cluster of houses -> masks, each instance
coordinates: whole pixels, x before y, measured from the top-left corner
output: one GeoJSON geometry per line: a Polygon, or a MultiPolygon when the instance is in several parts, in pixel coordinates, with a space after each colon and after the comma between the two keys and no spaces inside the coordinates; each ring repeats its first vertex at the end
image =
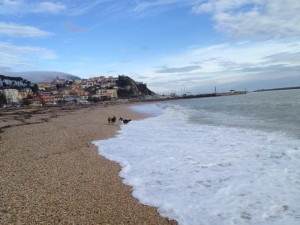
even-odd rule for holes
{"type": "Polygon", "coordinates": [[[7,105],[46,105],[69,104],[88,104],[91,102],[106,100],[112,100],[118,98],[118,88],[117,84],[118,78],[112,77],[107,77],[101,76],[88,79],[75,80],[71,80],[61,79],[58,77],[50,83],[43,82],[32,85],[31,86],[27,85],[19,86],[5,85],[0,88],[0,94],[5,97],[7,105]]]}

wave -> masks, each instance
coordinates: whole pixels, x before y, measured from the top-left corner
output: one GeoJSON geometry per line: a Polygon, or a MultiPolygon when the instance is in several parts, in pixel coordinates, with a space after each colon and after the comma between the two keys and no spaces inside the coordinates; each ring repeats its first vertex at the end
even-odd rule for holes
{"type": "Polygon", "coordinates": [[[172,104],[138,106],[135,110],[146,111],[152,107],[154,117],[139,121],[134,121],[121,129],[116,137],[106,140],[93,142],[99,148],[99,153],[109,159],[120,163],[122,167],[121,175],[125,184],[133,186],[133,196],[138,199],[141,203],[157,207],[160,214],[176,220],[181,224],[281,224],[298,225],[300,214],[299,198],[300,194],[300,174],[298,170],[300,163],[299,140],[274,132],[267,132],[239,127],[233,127],[194,123],[190,121],[192,111],[188,108],[176,105],[172,104]]]}

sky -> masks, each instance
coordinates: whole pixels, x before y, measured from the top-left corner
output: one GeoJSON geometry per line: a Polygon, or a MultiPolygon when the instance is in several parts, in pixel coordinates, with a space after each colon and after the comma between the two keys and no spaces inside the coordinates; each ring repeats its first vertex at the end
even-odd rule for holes
{"type": "Polygon", "coordinates": [[[84,0],[0,0],[0,74],[16,72],[35,71],[58,71],[85,78],[100,76],[110,76],[127,75],[137,81],[146,83],[150,89],[158,93],[165,94],[174,92],[178,94],[187,93],[195,94],[213,92],[216,86],[218,91],[270,88],[292,86],[300,86],[300,0],[84,0]]]}

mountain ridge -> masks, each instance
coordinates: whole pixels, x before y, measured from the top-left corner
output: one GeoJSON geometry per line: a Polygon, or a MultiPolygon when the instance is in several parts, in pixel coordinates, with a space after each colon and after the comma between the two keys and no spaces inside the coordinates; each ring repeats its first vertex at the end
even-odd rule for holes
{"type": "Polygon", "coordinates": [[[0,72],[0,74],[1,74],[5,76],[17,77],[21,77],[24,79],[31,81],[32,83],[47,82],[51,82],[57,77],[61,78],[62,79],[72,80],[81,79],[80,77],[70,74],[62,72],[54,71],[26,71],[24,72],[0,72]]]}

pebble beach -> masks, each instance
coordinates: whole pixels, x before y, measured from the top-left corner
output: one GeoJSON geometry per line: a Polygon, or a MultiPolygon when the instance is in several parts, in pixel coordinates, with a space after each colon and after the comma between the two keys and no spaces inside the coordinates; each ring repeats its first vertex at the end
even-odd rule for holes
{"type": "Polygon", "coordinates": [[[131,196],[131,187],[122,183],[122,178],[119,177],[120,167],[117,163],[110,161],[99,155],[95,145],[90,143],[95,140],[106,139],[115,135],[120,126],[118,120],[115,125],[109,125],[106,119],[110,116],[129,118],[134,120],[142,119],[143,115],[131,111],[126,104],[120,105],[102,105],[83,107],[62,107],[6,110],[0,111],[0,224],[178,224],[160,216],[155,208],[143,205],[131,196]]]}

